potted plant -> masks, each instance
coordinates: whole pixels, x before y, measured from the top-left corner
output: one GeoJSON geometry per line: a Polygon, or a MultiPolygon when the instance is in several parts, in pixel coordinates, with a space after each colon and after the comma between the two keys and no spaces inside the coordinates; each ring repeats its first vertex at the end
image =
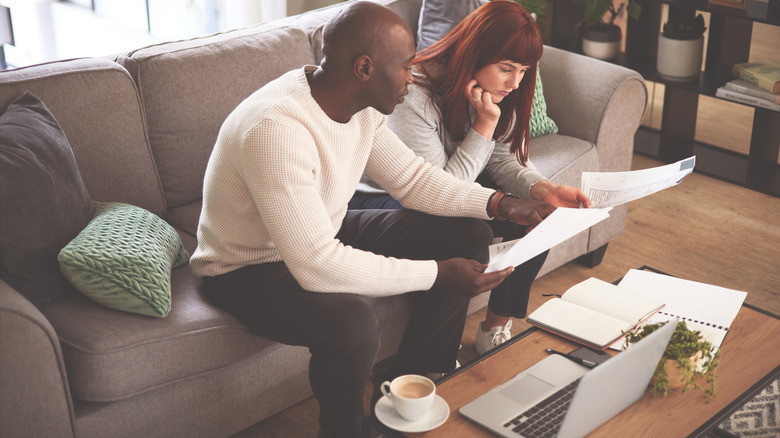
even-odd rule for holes
{"type": "MultiPolygon", "coordinates": [[[[707,402],[715,398],[715,375],[720,359],[720,352],[715,350],[710,342],[704,339],[700,331],[688,329],[686,322],[679,322],[665,351],[655,371],[650,385],[654,394],[661,392],[666,396],[670,390],[682,388],[683,392],[692,389],[704,389],[707,402]],[[699,383],[704,380],[708,388],[703,388],[699,383]]],[[[637,342],[659,328],[666,323],[646,324],[634,332],[626,334],[625,347],[637,342]]]]}
{"type": "Polygon", "coordinates": [[[700,74],[703,51],[703,35],[706,29],[702,14],[696,15],[696,10],[670,8],[668,20],[664,25],[662,32],[659,36],[657,62],[657,73],[665,80],[677,82],[688,81],[698,79],[700,74]]]}
{"type": "Polygon", "coordinates": [[[576,25],[577,32],[582,29],[582,45],[583,53],[594,58],[607,60],[612,59],[619,53],[622,37],[621,28],[614,23],[615,19],[625,10],[631,18],[638,19],[641,14],[641,5],[635,0],[621,1],[617,7],[612,0],[580,0],[583,15],[583,19],[576,25]]]}

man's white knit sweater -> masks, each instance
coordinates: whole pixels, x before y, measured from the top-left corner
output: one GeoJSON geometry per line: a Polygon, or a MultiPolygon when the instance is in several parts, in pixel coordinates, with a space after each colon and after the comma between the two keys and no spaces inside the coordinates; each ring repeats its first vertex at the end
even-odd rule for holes
{"type": "Polygon", "coordinates": [[[427,164],[410,150],[387,128],[385,116],[370,107],[356,113],[348,123],[338,123],[329,118],[312,97],[306,75],[317,67],[308,66],[283,75],[252,94],[231,113],[222,126],[205,174],[203,206],[198,227],[198,246],[191,259],[192,269],[200,276],[211,276],[229,272],[247,265],[283,261],[304,289],[315,292],[340,292],[379,296],[429,289],[435,281],[438,267],[434,261],[415,261],[381,256],[344,245],[335,238],[346,212],[347,204],[364,172],[406,207],[441,216],[463,216],[487,219],[486,204],[493,191],[472,183],[467,183],[427,164]]]}

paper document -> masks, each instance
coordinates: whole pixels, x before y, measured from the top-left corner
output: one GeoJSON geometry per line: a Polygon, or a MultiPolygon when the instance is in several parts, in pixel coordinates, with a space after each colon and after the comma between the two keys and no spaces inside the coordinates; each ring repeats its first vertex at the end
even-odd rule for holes
{"type": "Polygon", "coordinates": [[[596,208],[578,209],[559,207],[523,238],[496,244],[490,246],[490,261],[486,273],[500,270],[510,266],[516,266],[528,260],[579,233],[584,230],[609,217],[610,208],[596,208]]]}
{"type": "Polygon", "coordinates": [[[693,171],[695,164],[695,156],[671,164],[642,170],[619,172],[582,172],[581,189],[590,200],[592,208],[614,207],[646,196],[680,183],[682,179],[693,171]]]}
{"type": "Polygon", "coordinates": [[[721,346],[730,326],[736,317],[747,295],[746,292],[739,291],[642,270],[631,269],[620,282],[619,286],[665,302],[666,306],[661,311],[650,318],[646,323],[653,323],[671,320],[674,316],[688,323],[690,329],[702,327],[703,334],[708,332],[712,333],[712,338],[708,339],[716,348],[721,346]]]}

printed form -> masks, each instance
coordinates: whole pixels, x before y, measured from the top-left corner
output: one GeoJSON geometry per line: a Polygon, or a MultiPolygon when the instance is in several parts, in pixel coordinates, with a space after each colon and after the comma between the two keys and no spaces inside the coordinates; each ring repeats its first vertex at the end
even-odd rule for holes
{"type": "Polygon", "coordinates": [[[614,207],[646,196],[680,183],[686,175],[692,173],[695,163],[695,156],[671,164],[642,170],[619,172],[582,172],[581,189],[590,200],[592,208],[614,207]]]}
{"type": "Polygon", "coordinates": [[[693,171],[695,164],[695,156],[671,164],[642,170],[619,172],[582,172],[582,189],[591,202],[591,208],[574,209],[559,207],[523,238],[495,244],[490,246],[490,261],[486,272],[498,271],[510,266],[517,266],[526,261],[598,223],[608,217],[611,208],[648,195],[678,184],[693,171]],[[522,245],[517,244],[522,241],[522,245]]]}

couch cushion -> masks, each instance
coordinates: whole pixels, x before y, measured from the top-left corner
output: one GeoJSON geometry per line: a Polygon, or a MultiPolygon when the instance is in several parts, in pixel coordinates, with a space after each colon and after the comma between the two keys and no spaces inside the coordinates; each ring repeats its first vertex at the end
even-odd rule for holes
{"type": "Polygon", "coordinates": [[[558,184],[576,187],[581,187],[581,172],[586,171],[599,171],[599,157],[594,144],[577,138],[558,134],[551,134],[531,139],[529,146],[529,157],[540,172],[552,181],[558,184]]]}
{"type": "Polygon", "coordinates": [[[168,210],[168,214],[165,218],[168,222],[178,229],[187,233],[193,236],[197,236],[197,230],[202,204],[202,200],[198,200],[193,202],[177,207],[168,210]]]}
{"type": "MultiPolygon", "coordinates": [[[[294,24],[304,30],[309,37],[310,42],[314,55],[315,63],[319,63],[322,59],[322,30],[327,20],[337,13],[344,5],[342,4],[336,4],[329,7],[319,9],[299,15],[294,24]]],[[[418,19],[422,0],[372,0],[376,3],[382,4],[392,10],[404,19],[415,35],[417,31],[418,19]]]]}
{"type": "Polygon", "coordinates": [[[191,254],[196,250],[197,246],[197,240],[196,235],[191,234],[188,232],[183,231],[177,228],[177,232],[178,232],[182,242],[183,247],[191,254]]]}
{"type": "Polygon", "coordinates": [[[422,5],[422,0],[379,0],[375,2],[382,4],[395,12],[406,21],[412,31],[413,35],[417,35],[419,21],[420,9],[422,5]]]}
{"type": "Polygon", "coordinates": [[[169,313],[171,306],[170,273],[172,268],[188,262],[189,254],[183,247],[178,233],[167,223],[157,216],[139,207],[121,203],[96,203],[94,217],[80,234],[61,250],[58,257],[61,271],[76,288],[87,297],[109,308],[156,317],[164,317],[169,313]]]}
{"type": "Polygon", "coordinates": [[[0,117],[0,248],[0,275],[40,309],[71,290],[57,267],[56,255],[65,244],[77,235],[92,217],[92,202],[80,175],[73,153],[66,137],[56,120],[44,103],[27,91],[14,101],[0,117]]]}
{"type": "MultiPolygon", "coordinates": [[[[166,318],[150,318],[135,314],[117,311],[100,306],[79,294],[72,294],[47,307],[43,312],[59,336],[66,365],[71,392],[79,400],[101,402],[121,400],[221,368],[233,366],[241,360],[262,361],[265,354],[278,354],[278,350],[285,347],[252,333],[231,315],[211,305],[198,290],[201,280],[193,275],[189,266],[185,265],[173,270],[171,279],[173,299],[171,311],[166,318]]],[[[409,317],[410,301],[406,295],[371,299],[382,327],[382,347],[377,360],[385,359],[396,352],[409,317]]],[[[273,382],[253,382],[259,390],[275,386],[273,382]]],[[[275,370],[266,370],[268,376],[278,375],[275,370]]]]}
{"type": "Polygon", "coordinates": [[[71,146],[83,180],[93,201],[123,202],[139,206],[161,216],[165,211],[162,188],[149,147],[143,120],[143,114],[136,88],[128,72],[115,62],[100,58],[91,58],[47,63],[30,67],[0,72],[0,112],[14,99],[27,89],[44,102],[59,123],[71,146]]]}
{"type": "Polygon", "coordinates": [[[156,161],[169,207],[176,207],[202,198],[203,180],[207,163],[222,124],[229,113],[244,99],[266,83],[286,72],[314,62],[307,35],[301,30],[278,22],[185,41],[165,43],[136,50],[117,60],[128,69],[136,81],[146,113],[151,147],[156,161]]]}
{"type": "Polygon", "coordinates": [[[417,52],[428,47],[439,40],[464,18],[481,5],[486,2],[483,0],[423,0],[419,16],[419,28],[417,32],[417,52]]]}
{"type": "Polygon", "coordinates": [[[78,294],[71,294],[48,306],[43,312],[60,337],[72,395],[80,400],[101,402],[119,400],[204,372],[229,365],[275,345],[275,343],[251,333],[232,316],[210,305],[198,290],[201,281],[193,275],[188,264],[173,270],[171,279],[172,295],[172,309],[166,318],[154,318],[105,308],[78,294]]]}

